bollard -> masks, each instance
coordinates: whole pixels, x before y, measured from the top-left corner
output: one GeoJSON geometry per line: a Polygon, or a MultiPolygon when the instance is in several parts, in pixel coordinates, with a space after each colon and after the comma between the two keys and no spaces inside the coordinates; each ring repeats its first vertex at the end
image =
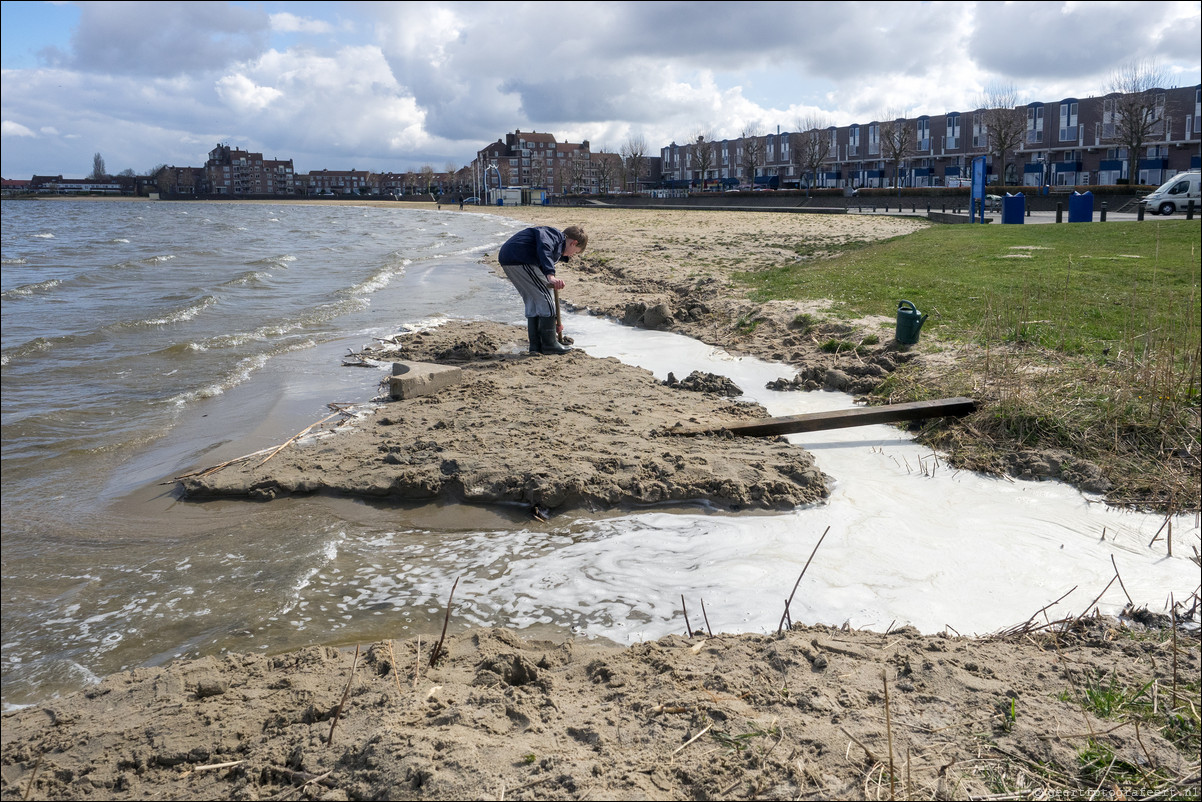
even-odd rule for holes
{"type": "Polygon", "coordinates": [[[1195,205],[1195,201],[1191,199],[1187,203],[1186,218],[1188,220],[1192,220],[1194,215],[1195,205]]]}
{"type": "Polygon", "coordinates": [[[1058,202],[1056,205],[1056,216],[1055,223],[1063,223],[1063,204],[1058,202]]]}
{"type": "Polygon", "coordinates": [[[1106,222],[1107,216],[1107,206],[1106,202],[1102,202],[1100,212],[1100,222],[1106,222]]]}
{"type": "Polygon", "coordinates": [[[1137,212],[1137,221],[1143,221],[1144,217],[1146,204],[1144,201],[1140,201],[1138,205],[1137,212]]]}

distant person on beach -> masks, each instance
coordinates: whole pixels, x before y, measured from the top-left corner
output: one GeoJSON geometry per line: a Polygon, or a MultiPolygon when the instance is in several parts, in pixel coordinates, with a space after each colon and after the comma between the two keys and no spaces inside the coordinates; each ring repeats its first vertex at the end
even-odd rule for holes
{"type": "Polygon", "coordinates": [[[561,231],[548,225],[524,229],[511,237],[500,249],[498,256],[501,267],[523,298],[528,326],[529,352],[533,354],[563,354],[570,351],[558,341],[557,334],[562,334],[562,327],[556,324],[556,304],[553,292],[564,288],[564,282],[556,276],[556,264],[584,251],[589,238],[580,227],[573,226],[561,231]]]}

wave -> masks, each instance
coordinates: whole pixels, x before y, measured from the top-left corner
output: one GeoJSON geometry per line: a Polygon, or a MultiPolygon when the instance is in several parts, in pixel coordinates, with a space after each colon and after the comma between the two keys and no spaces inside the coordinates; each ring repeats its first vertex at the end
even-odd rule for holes
{"type": "Polygon", "coordinates": [[[365,280],[348,288],[339,291],[339,294],[354,296],[369,295],[378,291],[389,285],[393,279],[403,274],[407,266],[412,263],[410,259],[401,259],[399,263],[386,265],[377,270],[365,280]]]}
{"type": "Polygon", "coordinates": [[[71,337],[64,336],[52,338],[40,337],[6,349],[0,355],[0,365],[7,366],[12,360],[36,355],[47,351],[62,342],[69,341],[71,337]]]}
{"type": "Polygon", "coordinates": [[[59,279],[52,279],[32,284],[23,285],[4,292],[0,294],[0,298],[7,300],[30,296],[51,290],[61,285],[62,281],[59,279]]]}
{"type": "Polygon", "coordinates": [[[237,287],[262,285],[271,277],[270,273],[263,271],[247,271],[224,282],[219,285],[221,287],[237,287]]]}
{"type": "Polygon", "coordinates": [[[32,238],[51,239],[55,238],[54,233],[45,232],[36,234],[30,236],[34,237],[32,238]]]}
{"type": "Polygon", "coordinates": [[[116,328],[138,328],[158,326],[183,322],[194,318],[207,308],[217,303],[217,299],[212,296],[203,296],[198,301],[178,307],[164,314],[149,318],[130,322],[123,322],[116,324],[116,328]]]}
{"type": "Polygon", "coordinates": [[[266,257],[249,262],[248,264],[252,266],[266,266],[271,267],[286,268],[289,263],[297,261],[297,256],[290,254],[285,254],[277,256],[266,257]]]}
{"type": "Polygon", "coordinates": [[[17,257],[19,258],[5,258],[0,260],[0,264],[7,265],[23,265],[29,263],[23,258],[17,257]]]}

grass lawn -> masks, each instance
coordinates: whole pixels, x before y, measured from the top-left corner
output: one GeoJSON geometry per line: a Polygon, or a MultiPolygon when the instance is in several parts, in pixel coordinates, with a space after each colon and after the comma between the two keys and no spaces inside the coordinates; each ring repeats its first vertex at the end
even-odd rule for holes
{"type": "Polygon", "coordinates": [[[974,395],[984,402],[982,412],[967,423],[982,436],[974,446],[947,424],[931,432],[932,444],[959,450],[969,467],[998,470],[998,451],[1010,448],[1062,449],[1100,466],[1114,484],[1113,501],[1150,495],[1162,509],[1197,509],[1199,502],[1200,285],[1202,281],[1202,246],[1198,221],[1159,221],[1047,225],[939,225],[882,243],[853,245],[825,258],[812,258],[801,243],[796,264],[742,274],[753,300],[832,298],[837,317],[892,314],[904,298],[929,315],[917,348],[926,351],[960,347],[956,367],[937,374],[900,371],[880,391],[896,401],[951,395],[974,395]]]}

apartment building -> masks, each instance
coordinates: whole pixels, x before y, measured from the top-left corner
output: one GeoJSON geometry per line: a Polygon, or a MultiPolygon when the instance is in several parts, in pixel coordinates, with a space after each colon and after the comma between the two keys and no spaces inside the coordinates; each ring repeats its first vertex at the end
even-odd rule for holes
{"type": "Polygon", "coordinates": [[[292,160],[265,160],[262,154],[232,148],[226,144],[219,144],[209,153],[205,168],[206,193],[224,195],[295,195],[297,188],[292,160]]]}
{"type": "Polygon", "coordinates": [[[504,186],[539,188],[554,193],[583,192],[597,192],[598,181],[589,142],[574,143],[558,142],[553,134],[516,131],[479,150],[471,166],[475,182],[481,193],[504,186]]]}
{"type": "Polygon", "coordinates": [[[578,143],[558,142],[552,134],[517,130],[478,151],[471,167],[476,189],[481,196],[500,187],[522,187],[545,190],[553,194],[616,192],[656,187],[661,180],[658,156],[647,156],[632,160],[603,150],[593,153],[588,140],[578,143]]]}
{"type": "Polygon", "coordinates": [[[1202,165],[1202,86],[1156,91],[1147,140],[1131,159],[1120,134],[1124,96],[1113,94],[1096,98],[1066,98],[1052,103],[1036,102],[1010,110],[1016,129],[1013,147],[1007,147],[1004,163],[999,163],[997,140],[989,141],[999,110],[984,109],[855,124],[803,132],[778,132],[751,138],[671,144],[660,151],[665,186],[698,189],[720,189],[734,186],[805,187],[953,186],[968,181],[975,158],[986,157],[988,181],[1017,186],[1074,186],[1124,183],[1156,185],[1179,173],[1202,165]]]}
{"type": "Polygon", "coordinates": [[[361,195],[372,194],[371,172],[367,171],[349,170],[323,170],[311,171],[307,174],[303,174],[297,179],[305,195],[361,195]]]}

